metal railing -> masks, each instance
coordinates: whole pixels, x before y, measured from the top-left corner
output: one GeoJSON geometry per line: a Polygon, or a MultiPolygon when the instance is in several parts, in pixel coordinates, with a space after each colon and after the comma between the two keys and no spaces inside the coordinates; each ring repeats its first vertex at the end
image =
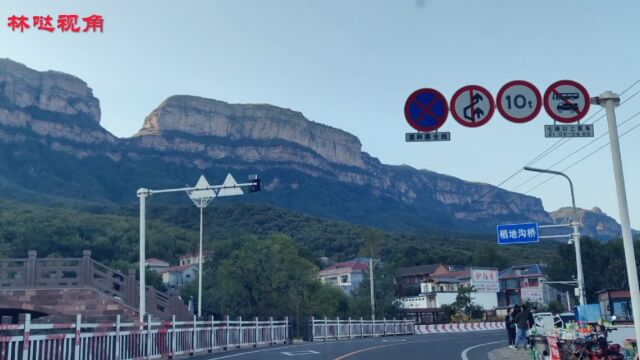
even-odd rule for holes
{"type": "Polygon", "coordinates": [[[148,316],[146,322],[120,322],[119,315],[115,323],[82,323],[80,314],[74,323],[40,324],[31,323],[30,314],[26,314],[24,323],[0,325],[0,360],[80,360],[84,359],[105,360],[153,359],[228,350],[232,348],[249,347],[289,342],[290,335],[288,318],[276,322],[271,318],[261,321],[257,318],[250,320],[230,320],[228,316],[223,320],[216,320],[212,317],[206,320],[174,321],[155,322],[148,316]]]}
{"type": "Polygon", "coordinates": [[[361,317],[359,320],[345,319],[329,319],[325,317],[324,319],[318,319],[311,317],[309,323],[310,332],[308,337],[308,341],[354,339],[357,338],[402,335],[412,335],[415,331],[415,322],[412,320],[398,320],[394,319],[390,320],[386,319],[376,320],[363,320],[361,317]]]}

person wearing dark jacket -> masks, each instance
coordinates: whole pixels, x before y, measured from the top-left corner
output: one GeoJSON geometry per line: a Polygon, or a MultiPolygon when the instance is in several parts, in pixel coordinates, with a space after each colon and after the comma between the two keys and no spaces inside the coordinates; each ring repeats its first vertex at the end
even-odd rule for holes
{"type": "Polygon", "coordinates": [[[527,306],[523,304],[522,310],[515,318],[515,322],[517,327],[516,332],[516,338],[515,347],[517,350],[522,342],[523,350],[526,349],[527,343],[527,332],[529,329],[529,318],[531,314],[527,306]]]}
{"type": "Polygon", "coordinates": [[[513,348],[515,344],[516,329],[515,328],[514,316],[515,308],[510,311],[509,310],[506,317],[505,318],[505,327],[508,333],[508,337],[509,345],[510,348],[513,348]]]}

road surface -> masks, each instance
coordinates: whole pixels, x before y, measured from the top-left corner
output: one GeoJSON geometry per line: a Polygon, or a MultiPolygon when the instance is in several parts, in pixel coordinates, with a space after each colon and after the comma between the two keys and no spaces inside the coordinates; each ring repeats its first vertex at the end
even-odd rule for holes
{"type": "Polygon", "coordinates": [[[320,342],[265,347],[247,350],[225,352],[212,355],[198,357],[199,360],[213,359],[218,360],[224,359],[243,360],[292,360],[385,360],[390,359],[409,360],[488,360],[487,353],[493,349],[506,345],[506,334],[504,330],[466,333],[437,334],[375,338],[320,342]]]}

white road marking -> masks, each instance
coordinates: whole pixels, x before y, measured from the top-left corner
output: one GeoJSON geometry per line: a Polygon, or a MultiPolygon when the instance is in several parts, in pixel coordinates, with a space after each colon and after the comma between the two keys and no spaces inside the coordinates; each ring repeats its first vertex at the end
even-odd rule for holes
{"type": "Polygon", "coordinates": [[[320,354],[318,353],[321,353],[313,350],[303,350],[301,351],[283,352],[281,352],[281,354],[289,356],[308,355],[320,354]]]}
{"type": "Polygon", "coordinates": [[[461,353],[461,356],[462,360],[469,360],[467,356],[467,353],[471,350],[476,348],[485,346],[499,343],[506,342],[506,340],[499,340],[501,341],[497,341],[486,343],[473,346],[466,349],[461,353]]]}
{"type": "Polygon", "coordinates": [[[386,339],[382,340],[382,342],[404,342],[407,340],[405,339],[386,339]]]}

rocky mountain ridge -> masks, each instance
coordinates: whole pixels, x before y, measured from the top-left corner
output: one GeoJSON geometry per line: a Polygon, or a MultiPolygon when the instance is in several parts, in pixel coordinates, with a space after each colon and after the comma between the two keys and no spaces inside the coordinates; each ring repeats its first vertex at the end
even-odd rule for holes
{"type": "Polygon", "coordinates": [[[85,82],[73,76],[51,71],[39,72],[7,59],[0,61],[0,147],[6,158],[0,167],[0,196],[20,198],[36,192],[55,198],[89,202],[128,203],[136,201],[135,190],[139,187],[171,187],[194,182],[201,173],[216,177],[230,171],[236,174],[260,173],[264,181],[264,192],[241,201],[259,201],[324,217],[406,231],[441,229],[468,231],[491,231],[497,222],[522,221],[553,222],[552,218],[543,208],[540,199],[495,188],[490,185],[468,182],[449,176],[405,166],[390,166],[362,151],[359,139],[351,134],[307,119],[299,112],[264,104],[230,104],[216,100],[183,95],[169,97],[147,116],[140,131],[130,138],[117,138],[101,127],[99,101],[85,82]],[[479,197],[490,189],[494,190],[486,196],[479,197]]]}

